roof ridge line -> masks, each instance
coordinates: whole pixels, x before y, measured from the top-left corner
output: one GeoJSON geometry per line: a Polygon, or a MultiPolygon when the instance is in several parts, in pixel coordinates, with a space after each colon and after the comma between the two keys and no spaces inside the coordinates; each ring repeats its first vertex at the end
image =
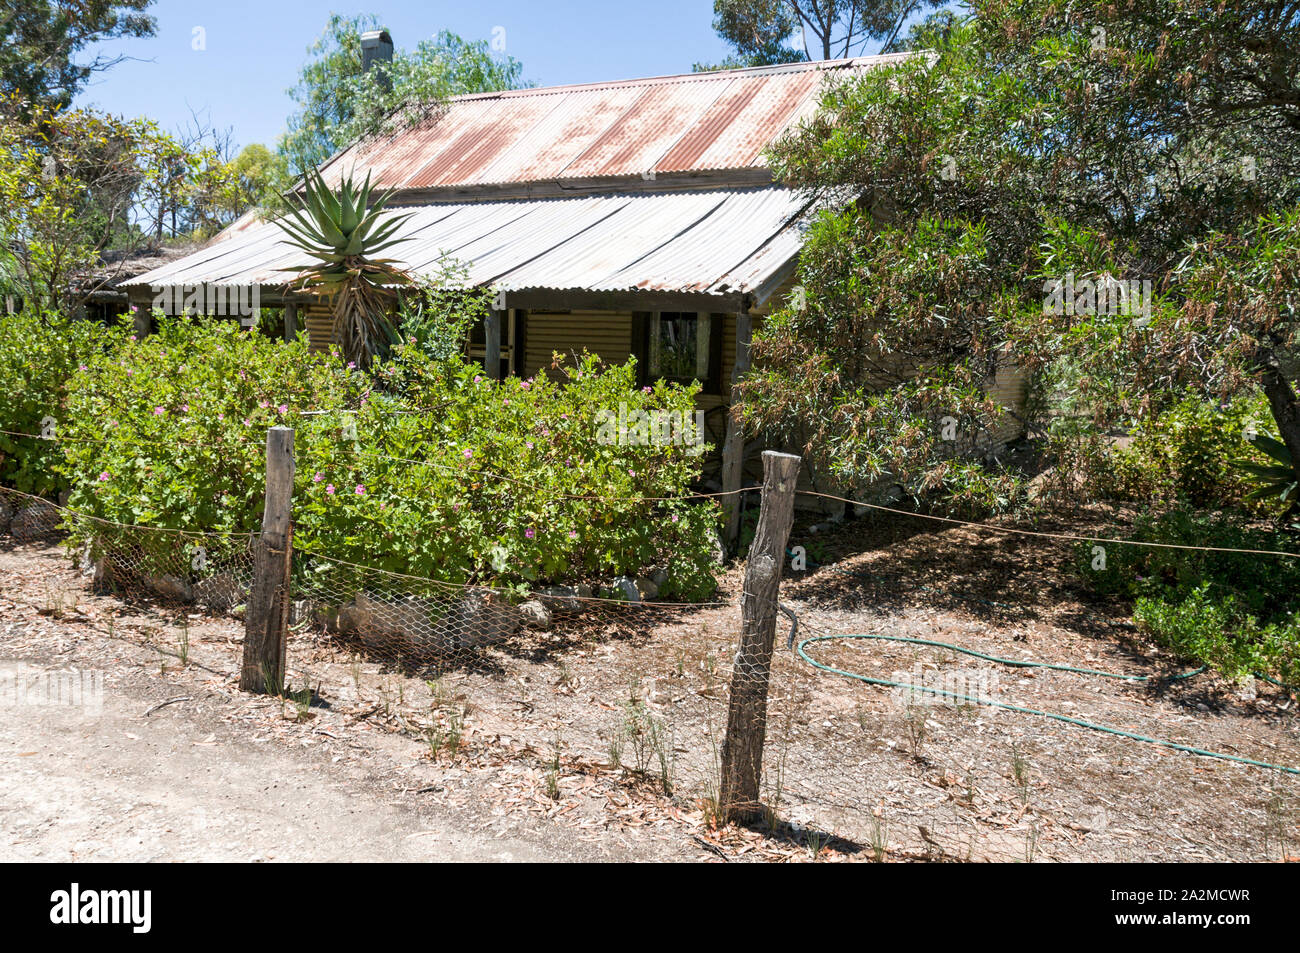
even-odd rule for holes
{"type": "Polygon", "coordinates": [[[520,88],[458,95],[446,98],[446,104],[496,98],[515,98],[527,96],[556,95],[591,89],[605,89],[643,85],[714,80],[726,76],[737,78],[742,76],[769,75],[791,72],[822,71],[845,68],[856,65],[867,65],[920,55],[922,51],[905,51],[825,60],[801,61],[793,63],[659,75],[629,79],[520,88]]]}

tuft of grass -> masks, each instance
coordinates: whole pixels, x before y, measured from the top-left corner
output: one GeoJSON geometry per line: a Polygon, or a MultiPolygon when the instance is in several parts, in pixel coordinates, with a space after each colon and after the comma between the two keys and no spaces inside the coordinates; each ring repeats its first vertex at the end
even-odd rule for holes
{"type": "Polygon", "coordinates": [[[1015,784],[1023,807],[1028,805],[1031,774],[1030,766],[1018,744],[1013,741],[1012,746],[1012,776],[1015,784]]]}

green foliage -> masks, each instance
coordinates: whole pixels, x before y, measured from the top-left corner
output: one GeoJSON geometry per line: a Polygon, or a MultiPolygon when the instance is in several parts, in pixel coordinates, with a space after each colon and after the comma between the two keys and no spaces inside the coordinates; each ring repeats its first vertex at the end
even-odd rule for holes
{"type": "Polygon", "coordinates": [[[1300,621],[1293,612],[1283,619],[1265,624],[1245,608],[1236,594],[1215,594],[1215,587],[1207,581],[1192,590],[1180,600],[1140,596],[1134,606],[1134,619],[1142,629],[1154,635],[1160,643],[1183,656],[1208,664],[1229,677],[1242,678],[1255,674],[1266,674],[1287,686],[1300,685],[1300,621]]]}
{"type": "Polygon", "coordinates": [[[390,313],[397,301],[391,287],[409,283],[409,277],[396,261],[375,256],[405,240],[393,235],[411,214],[381,216],[393,192],[372,195],[369,174],[360,188],[345,174],[336,195],[315,170],[307,172],[302,189],[292,196],[293,211],[275,223],[289,235],[289,242],[317,261],[311,264],[284,269],[299,273],[294,283],[298,289],[332,302],[334,339],[342,342],[343,354],[366,369],[377,354],[385,353],[397,339],[390,313]]]}
{"type": "Polygon", "coordinates": [[[231,172],[211,148],[186,148],[148,119],[124,120],[85,109],[60,110],[27,104],[28,120],[0,122],[0,259],[28,303],[70,313],[84,297],[108,279],[86,278],[108,248],[131,252],[141,248],[147,232],[159,240],[170,229],[173,234],[216,228],[214,198],[227,186],[231,172]]]}
{"type": "Polygon", "coordinates": [[[695,64],[694,71],[763,66],[802,61],[808,58],[803,51],[790,46],[788,41],[796,32],[797,18],[786,0],[714,0],[713,30],[735,50],[720,64],[695,64]]]}
{"type": "Polygon", "coordinates": [[[334,360],[310,352],[305,341],[281,343],[243,330],[233,322],[159,320],[157,332],[90,361],[68,383],[68,423],[60,432],[65,439],[62,472],[72,485],[69,508],[114,522],[172,528],[199,528],[221,532],[257,530],[264,488],[265,430],[276,424],[299,426],[301,410],[355,404],[364,390],[364,381],[334,360]]]}
{"type": "Polygon", "coordinates": [[[465,287],[465,268],[448,263],[435,278],[415,277],[400,298],[398,320],[401,337],[418,348],[435,361],[442,362],[450,361],[463,354],[472,328],[485,318],[490,307],[491,290],[465,287]]]}
{"type": "MultiPolygon", "coordinates": [[[[1157,413],[1189,390],[1222,402],[1262,387],[1292,457],[1300,446],[1300,408],[1281,371],[1298,340],[1294,287],[1300,272],[1300,97],[1300,11],[1278,12],[1264,0],[1213,8],[1190,0],[1143,0],[1117,5],[1095,0],[1062,5],[1051,0],[977,0],[961,22],[936,20],[908,43],[934,51],[825,88],[819,112],[774,147],[771,166],[786,183],[808,189],[836,209],[852,201],[863,214],[823,217],[804,252],[800,275],[811,300],[836,303],[812,314],[826,325],[804,346],[780,319],[765,334],[768,383],[757,392],[812,419],[812,431],[838,437],[839,449],[815,451],[845,459],[906,458],[915,440],[905,414],[867,438],[846,419],[832,432],[824,426],[856,386],[896,392],[878,399],[897,407],[911,404],[906,383],[874,380],[864,372],[907,313],[918,328],[942,326],[947,357],[916,361],[919,370],[951,364],[974,404],[972,359],[997,353],[1039,376],[1036,409],[1050,420],[1073,419],[1052,429],[1059,466],[1106,450],[1100,434],[1115,422],[1157,413]],[[1150,281],[1151,292],[1140,314],[1049,309],[1044,292],[1068,275],[1080,280],[1150,281]],[[951,236],[962,230],[994,236],[965,269],[951,236]],[[888,281],[902,264],[901,292],[890,302],[888,281]],[[834,354],[822,343],[837,336],[845,343],[834,354]]],[[[769,425],[771,412],[746,399],[746,414],[769,425]]],[[[804,442],[787,412],[781,434],[804,442]]]]}
{"type": "Polygon", "coordinates": [[[1234,462],[1236,467],[1253,479],[1256,485],[1245,498],[1252,501],[1273,499],[1286,507],[1285,516],[1289,518],[1300,514],[1300,475],[1289,449],[1279,441],[1263,435],[1256,435],[1250,440],[1254,447],[1265,454],[1272,462],[1263,464],[1250,460],[1239,460],[1234,462]]]}
{"type": "Polygon", "coordinates": [[[1300,553],[1300,543],[1286,536],[1251,528],[1240,519],[1225,514],[1205,515],[1182,507],[1141,521],[1131,535],[1137,540],[1182,546],[1297,553],[1297,557],[1106,544],[1104,569],[1097,569],[1096,543],[1081,544],[1075,552],[1079,573],[1098,590],[1135,599],[1134,616],[1140,627],[1163,645],[1187,657],[1214,666],[1230,678],[1260,672],[1291,685],[1300,683],[1300,553]]]}
{"type": "Polygon", "coordinates": [[[1258,394],[1253,398],[1244,396],[1222,406],[1193,397],[1185,398],[1162,412],[1138,418],[1130,444],[1103,455],[1095,478],[1100,491],[1116,498],[1147,503],[1184,502],[1200,508],[1220,508],[1242,504],[1249,489],[1236,465],[1236,460],[1249,450],[1245,435],[1269,417],[1267,404],[1258,394]]]}
{"type": "MultiPolygon", "coordinates": [[[[287,343],[244,332],[233,324],[160,321],[160,332],[89,363],[71,379],[64,473],[73,485],[70,507],[113,522],[232,532],[255,530],[260,524],[266,428],[277,423],[295,427],[297,466],[294,518],[301,573],[329,568],[331,559],[447,582],[521,586],[664,566],[669,575],[663,596],[698,597],[714,589],[717,506],[644,500],[682,495],[697,474],[699,459],[682,446],[623,446],[602,442],[596,414],[601,407],[693,411],[694,390],[673,386],[636,390],[634,365],[601,369],[591,357],[572,370],[565,387],[543,377],[494,383],[458,355],[439,360],[415,344],[403,344],[369,376],[329,355],[311,354],[303,340],[287,343]]],[[[175,565],[172,539],[148,540],[125,532],[147,571],[175,565]]],[[[73,543],[80,542],[90,528],[75,525],[73,543]]]]}
{"type": "Polygon", "coordinates": [[[47,0],[8,0],[0,17],[0,98],[21,104],[19,111],[26,118],[28,105],[66,107],[94,74],[120,62],[121,58],[101,54],[89,59],[78,58],[82,51],[102,41],[122,37],[153,37],[157,22],[145,12],[154,0],[118,0],[114,2],[70,3],[47,0]]]}
{"type": "Polygon", "coordinates": [[[991,247],[986,228],[977,224],[925,216],[905,224],[879,226],[855,208],[819,215],[810,229],[799,268],[800,290],[754,336],[755,369],[739,386],[747,423],[761,431],[796,437],[809,461],[841,486],[865,488],[884,480],[898,483],[914,494],[957,491],[968,503],[992,489],[989,502],[1008,495],[1009,487],[995,488],[1002,478],[993,471],[983,475],[967,460],[994,445],[996,429],[1007,422],[1006,412],[988,394],[988,384],[1005,357],[999,354],[1003,333],[991,304],[996,288],[989,285],[991,247]],[[949,296],[942,304],[933,301],[936,287],[949,296]]]}
{"type": "Polygon", "coordinates": [[[944,5],[942,0],[819,0],[813,3],[801,3],[796,0],[714,0],[713,30],[735,50],[719,67],[696,65],[695,70],[772,65],[820,58],[827,59],[862,54],[869,41],[877,41],[882,52],[892,51],[899,45],[906,23],[920,12],[944,5]],[[802,41],[795,47],[787,45],[792,37],[802,41]]]}
{"type": "Polygon", "coordinates": [[[415,118],[450,96],[520,87],[522,66],[511,57],[494,55],[486,41],[467,41],[449,31],[441,31],[434,39],[421,41],[414,50],[394,50],[393,63],[374,67],[387,75],[388,87],[362,70],[361,33],[382,28],[375,14],[349,17],[333,13],[324,31],[308,51],[310,57],[291,93],[299,106],[277,148],[294,176],[324,163],[331,155],[363,136],[377,132],[389,116],[399,109],[415,118]]]}
{"type": "Polygon", "coordinates": [[[600,425],[625,404],[628,414],[653,410],[692,415],[696,389],[664,384],[637,390],[634,363],[602,369],[590,355],[566,373],[563,386],[545,376],[491,382],[477,366],[456,358],[439,362],[417,346],[403,345],[375,372],[388,394],[376,392],[355,415],[330,422],[339,436],[350,422],[359,437],[355,445],[335,439],[313,442],[321,456],[301,462],[312,473],[302,508],[370,526],[366,532],[334,532],[313,542],[309,530],[299,523],[304,545],[359,563],[462,582],[473,578],[515,583],[634,572],[650,565],[661,565],[670,573],[662,594],[696,597],[713,589],[716,506],[646,500],[686,494],[701,459],[683,445],[621,445],[600,425]],[[422,413],[396,413],[403,407],[419,408],[422,413]]]}
{"type": "Polygon", "coordinates": [[[0,393],[6,396],[0,403],[0,430],[11,433],[0,433],[0,484],[28,493],[51,496],[66,487],[53,470],[61,458],[60,443],[14,435],[23,434],[63,436],[73,424],[67,400],[67,382],[80,366],[114,352],[128,335],[123,328],[108,328],[86,321],[65,319],[30,308],[14,315],[0,313],[0,393]]]}

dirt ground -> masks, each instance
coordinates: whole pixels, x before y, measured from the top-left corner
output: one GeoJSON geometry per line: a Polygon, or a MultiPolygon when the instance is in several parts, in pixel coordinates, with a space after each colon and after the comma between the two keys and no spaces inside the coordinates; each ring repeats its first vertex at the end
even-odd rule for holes
{"type": "MultiPolygon", "coordinates": [[[[817,670],[786,651],[784,627],[774,668],[764,782],[773,818],[752,828],[714,830],[710,816],[737,624],[740,569],[728,574],[717,607],[655,613],[652,625],[602,625],[528,636],[484,651],[478,664],[441,673],[401,671],[304,630],[290,641],[290,683],[305,690],[296,701],[242,695],[236,688],[242,626],[235,620],[97,594],[58,546],[0,546],[0,659],[50,672],[103,672],[103,712],[16,706],[0,726],[2,859],[943,860],[1010,861],[1205,860],[1276,861],[1300,855],[1300,778],[989,707],[924,704],[893,691],[817,670]],[[656,724],[652,744],[627,726],[656,724]]],[[[933,648],[894,642],[817,642],[805,650],[822,663],[881,679],[902,671],[977,681],[996,700],[1237,756],[1300,768],[1300,723],[1294,698],[1268,684],[1234,685],[1209,674],[1178,682],[1164,677],[1186,668],[1147,644],[1131,627],[1123,605],[1100,603],[1072,580],[1070,547],[1059,542],[982,534],[893,516],[813,530],[800,522],[791,541],[827,567],[792,575],[781,596],[800,621],[799,639],[833,633],[881,633],[953,643],[985,654],[1157,677],[1145,683],[1007,667],[933,648]]],[[[1038,528],[1086,532],[1086,519],[1038,528]]]]}

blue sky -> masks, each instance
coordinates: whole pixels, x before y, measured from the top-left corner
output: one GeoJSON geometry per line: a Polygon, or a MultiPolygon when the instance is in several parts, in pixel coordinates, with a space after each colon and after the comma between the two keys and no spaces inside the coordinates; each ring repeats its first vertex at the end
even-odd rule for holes
{"type": "Polygon", "coordinates": [[[711,29],[712,0],[659,0],[652,4],[622,0],[568,0],[562,3],[492,0],[464,3],[377,0],[353,6],[337,2],[290,2],[235,0],[159,0],[152,9],[159,25],[155,38],[103,44],[101,52],[136,56],[102,75],[78,98],[78,105],[94,105],[116,114],[152,116],[170,131],[187,121],[192,108],[221,130],[232,126],[237,147],[258,141],[272,146],[294,106],[286,93],[306,58],[306,47],[321,33],[330,12],[354,13],[375,12],[388,26],[398,47],[409,47],[446,27],[469,39],[491,39],[495,26],[505,29],[506,52],[522,61],[526,78],[545,85],[620,79],[689,71],[695,61],[719,61],[728,51],[711,29]],[[193,50],[194,27],[203,27],[207,49],[193,50]]]}

